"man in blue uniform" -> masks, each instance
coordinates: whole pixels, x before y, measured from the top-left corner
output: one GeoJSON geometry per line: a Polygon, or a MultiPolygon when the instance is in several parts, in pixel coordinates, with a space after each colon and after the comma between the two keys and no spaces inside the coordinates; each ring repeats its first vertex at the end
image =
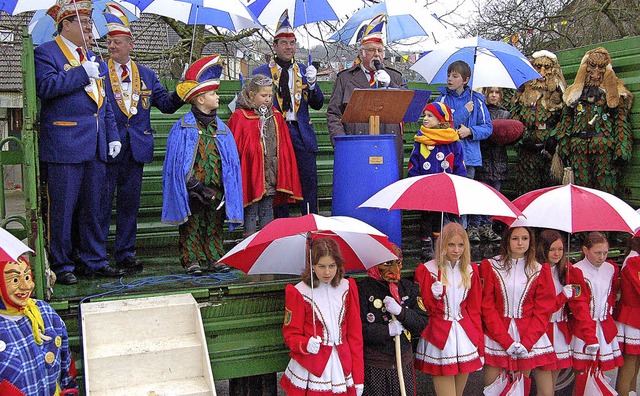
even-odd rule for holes
{"type": "Polygon", "coordinates": [[[106,257],[106,241],[100,228],[102,191],[104,187],[107,156],[116,157],[121,148],[112,111],[108,104],[100,71],[105,66],[95,61],[95,54],[86,50],[86,39],[90,37],[92,24],[91,18],[92,2],[85,0],[58,0],[47,12],[56,22],[59,34],[54,40],[43,44],[35,49],[35,64],[36,92],[41,101],[41,113],[39,143],[39,154],[48,195],[48,227],[49,259],[52,270],[57,274],[58,284],[77,284],[77,279],[73,273],[75,267],[71,258],[72,246],[71,230],[75,212],[77,213],[78,233],[77,247],[81,259],[91,275],[117,277],[124,273],[109,266],[106,257]]]}
{"type": "Polygon", "coordinates": [[[135,258],[135,242],[137,227],[137,218],[140,200],[144,164],[153,161],[154,138],[150,118],[151,106],[154,106],[164,113],[175,113],[184,103],[175,92],[169,94],[165,88],[161,85],[155,72],[131,60],[130,53],[134,45],[129,23],[123,9],[116,4],[109,2],[105,16],[108,31],[107,44],[110,57],[108,64],[108,77],[106,81],[106,90],[118,127],[119,138],[122,143],[122,149],[118,155],[107,164],[107,182],[104,196],[102,214],[103,218],[102,228],[105,240],[109,232],[112,204],[115,190],[117,189],[116,214],[116,230],[114,252],[114,257],[117,267],[127,270],[141,270],[143,266],[141,261],[135,258]]]}
{"type": "MultiPolygon", "coordinates": [[[[315,133],[309,115],[309,107],[318,110],[322,108],[324,101],[324,96],[318,84],[316,84],[317,70],[313,65],[306,66],[301,63],[295,61],[296,41],[293,29],[288,19],[288,13],[286,9],[281,17],[277,27],[273,45],[275,56],[271,62],[260,66],[253,70],[253,75],[262,74],[272,77],[276,85],[276,94],[274,98],[274,106],[282,112],[288,126],[296,158],[302,188],[303,200],[299,205],[302,214],[313,213],[318,213],[317,178],[317,169],[316,158],[318,150],[318,145],[315,133]]],[[[275,217],[288,217],[288,207],[286,204],[275,209],[275,217]]]]}

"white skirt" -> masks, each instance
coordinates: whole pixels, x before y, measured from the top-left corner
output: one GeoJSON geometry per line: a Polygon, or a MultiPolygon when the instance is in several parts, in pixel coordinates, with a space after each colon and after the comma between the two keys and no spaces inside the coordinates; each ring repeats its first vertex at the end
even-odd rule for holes
{"type": "Polygon", "coordinates": [[[558,322],[552,322],[552,332],[553,338],[552,342],[556,357],[556,361],[543,367],[544,370],[557,370],[572,367],[572,353],[570,343],[567,342],[565,336],[559,328],[558,322]]]}
{"type": "MultiPolygon", "coordinates": [[[[505,349],[498,343],[486,335],[484,336],[485,344],[485,363],[491,366],[503,368],[515,371],[522,371],[531,369],[549,364],[556,360],[555,352],[550,340],[545,332],[527,354],[516,359],[512,358],[507,354],[505,349]]],[[[520,342],[521,338],[518,331],[515,320],[512,318],[509,325],[508,332],[515,342],[520,342]]]]}
{"type": "Polygon", "coordinates": [[[617,322],[616,323],[618,330],[617,339],[621,352],[625,354],[640,355],[640,329],[623,323],[617,322]]]}
{"type": "Polygon", "coordinates": [[[454,375],[476,371],[482,367],[482,362],[479,355],[478,347],[472,342],[459,322],[453,321],[444,349],[440,349],[422,337],[419,340],[415,356],[416,358],[416,368],[421,371],[434,375],[442,376],[447,375],[454,375]]]}
{"type": "MultiPolygon", "coordinates": [[[[596,321],[596,335],[599,346],[599,368],[603,371],[607,371],[613,369],[622,365],[623,361],[617,338],[615,336],[610,344],[606,342],[600,321],[596,321]]],[[[583,340],[575,336],[573,336],[571,344],[574,367],[577,370],[585,370],[589,365],[592,360],[592,358],[584,352],[586,344],[583,340]]]]}
{"type": "Polygon", "coordinates": [[[293,359],[291,359],[285,371],[281,384],[288,392],[293,394],[297,393],[291,387],[301,390],[306,390],[307,394],[347,394],[347,388],[352,388],[354,385],[352,375],[345,376],[337,350],[337,348],[333,347],[331,355],[323,372],[319,378],[315,376],[293,359]]]}

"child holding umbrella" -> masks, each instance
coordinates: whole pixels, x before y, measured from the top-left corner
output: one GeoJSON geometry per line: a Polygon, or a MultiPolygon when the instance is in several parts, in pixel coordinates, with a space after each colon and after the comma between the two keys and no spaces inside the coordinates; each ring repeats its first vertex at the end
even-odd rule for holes
{"type": "Polygon", "coordinates": [[[589,344],[588,340],[581,338],[578,334],[574,334],[571,345],[573,353],[574,368],[580,371],[585,370],[591,366],[591,361],[597,357],[599,367],[603,372],[623,365],[623,360],[617,339],[617,328],[612,314],[619,287],[618,277],[619,273],[618,267],[613,263],[606,261],[609,247],[608,241],[602,232],[590,232],[582,243],[583,259],[574,265],[582,271],[590,295],[589,306],[591,317],[596,322],[596,330],[597,344],[589,344]]]}
{"type": "Polygon", "coordinates": [[[482,367],[480,355],[484,352],[482,327],[480,313],[482,293],[477,264],[470,262],[470,246],[467,234],[462,226],[452,222],[444,226],[436,249],[436,258],[417,267],[415,279],[420,286],[421,293],[430,319],[419,340],[416,355],[416,366],[418,370],[433,375],[433,381],[437,395],[462,395],[470,372],[476,371],[482,367]]]}
{"type": "Polygon", "coordinates": [[[614,312],[614,317],[617,322],[618,332],[617,337],[623,357],[624,363],[620,368],[617,376],[616,391],[621,395],[627,395],[636,389],[638,373],[640,366],[640,308],[637,303],[640,299],[640,254],[640,237],[632,237],[629,242],[629,250],[621,271],[621,296],[614,312]]]}
{"type": "Polygon", "coordinates": [[[521,373],[528,376],[533,368],[552,363],[556,358],[553,347],[546,333],[553,308],[556,295],[549,265],[538,263],[535,258],[535,241],[533,232],[529,228],[521,227],[506,229],[501,242],[501,254],[493,258],[483,260],[480,267],[480,273],[483,284],[482,315],[485,337],[485,364],[484,373],[486,385],[492,384],[504,369],[521,373]]]}
{"type": "Polygon", "coordinates": [[[287,285],[285,292],[285,316],[283,328],[284,339],[291,352],[291,359],[280,382],[281,387],[290,395],[336,395],[361,396],[363,391],[363,348],[362,325],[359,317],[360,309],[357,287],[353,279],[344,279],[344,260],[337,243],[329,238],[320,238],[311,242],[311,267],[307,266],[302,275],[302,281],[295,285],[287,285]]]}
{"type": "Polygon", "coordinates": [[[364,391],[367,396],[400,396],[403,381],[407,395],[415,395],[415,374],[413,370],[413,349],[410,337],[420,335],[427,324],[428,319],[418,285],[406,279],[401,279],[402,253],[398,247],[394,245],[394,252],[400,259],[383,263],[368,270],[368,276],[358,282],[358,290],[360,297],[360,317],[362,324],[364,347],[364,391]],[[400,360],[400,369],[397,367],[400,360]]]}
{"type": "Polygon", "coordinates": [[[572,367],[573,363],[570,344],[573,333],[590,345],[598,344],[595,335],[595,323],[590,317],[588,304],[590,297],[582,272],[574,266],[570,265],[565,254],[565,241],[557,230],[545,230],[540,233],[536,250],[536,256],[539,263],[549,263],[556,293],[554,310],[546,332],[554,347],[556,358],[553,362],[537,368],[533,373],[539,395],[553,395],[560,370],[572,367]],[[568,324],[568,314],[573,318],[570,328],[568,324]]]}

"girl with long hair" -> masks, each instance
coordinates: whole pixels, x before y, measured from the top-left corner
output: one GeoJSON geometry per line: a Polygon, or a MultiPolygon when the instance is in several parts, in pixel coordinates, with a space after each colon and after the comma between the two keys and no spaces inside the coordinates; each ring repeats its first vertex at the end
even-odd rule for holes
{"type": "Polygon", "coordinates": [[[484,373],[486,386],[493,383],[504,369],[521,372],[528,376],[533,368],[551,363],[556,359],[552,344],[546,333],[554,305],[555,293],[549,265],[537,262],[535,256],[535,240],[533,232],[529,228],[521,227],[506,229],[501,242],[501,254],[493,258],[483,260],[480,267],[481,278],[483,282],[482,313],[485,347],[485,364],[484,373]]]}
{"type": "Polygon", "coordinates": [[[582,272],[568,262],[565,252],[565,241],[557,230],[545,230],[539,234],[536,250],[537,261],[541,263],[548,263],[550,267],[556,294],[554,310],[546,332],[554,347],[556,358],[553,362],[537,368],[533,371],[538,395],[553,396],[560,370],[572,367],[573,363],[570,344],[573,333],[585,340],[589,344],[598,344],[595,335],[595,323],[591,318],[589,312],[589,292],[586,287],[582,272]],[[570,326],[568,317],[571,317],[570,326]]]}
{"type": "Polygon", "coordinates": [[[435,389],[437,395],[462,395],[470,372],[476,371],[482,367],[483,339],[480,311],[482,295],[478,267],[470,259],[470,246],[467,233],[460,224],[452,222],[444,226],[437,244],[435,259],[421,265],[416,269],[415,280],[420,286],[421,294],[429,317],[429,321],[418,342],[415,365],[417,369],[432,375],[435,389]]]}
{"type": "Polygon", "coordinates": [[[283,330],[285,344],[289,347],[291,359],[280,382],[281,387],[290,395],[336,395],[361,396],[363,389],[364,373],[362,329],[358,291],[353,279],[344,279],[344,261],[337,242],[329,238],[321,238],[313,241],[311,245],[311,263],[302,274],[302,281],[295,285],[287,285],[285,291],[285,316],[283,330]]]}
{"type": "Polygon", "coordinates": [[[598,366],[603,372],[623,365],[623,360],[616,336],[618,331],[612,313],[619,288],[619,271],[617,265],[606,260],[609,246],[607,238],[600,232],[590,232],[585,238],[582,245],[583,259],[574,265],[582,271],[589,294],[589,307],[591,318],[595,321],[597,344],[588,344],[588,341],[575,334],[572,340],[573,363],[576,370],[582,371],[591,366],[591,362],[596,358],[598,366]]]}
{"type": "Polygon", "coordinates": [[[614,312],[614,318],[617,322],[618,332],[617,337],[624,361],[618,372],[616,386],[616,390],[620,395],[625,396],[631,391],[635,391],[637,387],[640,364],[640,308],[637,304],[640,300],[640,258],[640,237],[632,237],[629,241],[628,251],[621,270],[621,296],[614,312]]]}

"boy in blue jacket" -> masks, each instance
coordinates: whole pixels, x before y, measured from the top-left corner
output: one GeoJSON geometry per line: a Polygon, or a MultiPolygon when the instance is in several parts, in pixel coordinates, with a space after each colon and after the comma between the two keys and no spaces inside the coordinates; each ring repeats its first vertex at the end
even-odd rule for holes
{"type": "MultiPolygon", "coordinates": [[[[480,146],[480,141],[488,138],[492,132],[491,118],[485,103],[484,95],[472,91],[468,85],[471,75],[471,68],[465,61],[455,61],[448,66],[447,73],[447,87],[438,87],[442,95],[435,101],[447,104],[452,109],[454,126],[464,149],[464,154],[467,176],[473,179],[475,175],[475,167],[482,167],[482,160],[480,146]]],[[[468,228],[466,216],[462,216],[462,224],[468,231],[470,241],[480,242],[478,227],[474,225],[478,220],[476,216],[470,216],[468,228]]]]}

